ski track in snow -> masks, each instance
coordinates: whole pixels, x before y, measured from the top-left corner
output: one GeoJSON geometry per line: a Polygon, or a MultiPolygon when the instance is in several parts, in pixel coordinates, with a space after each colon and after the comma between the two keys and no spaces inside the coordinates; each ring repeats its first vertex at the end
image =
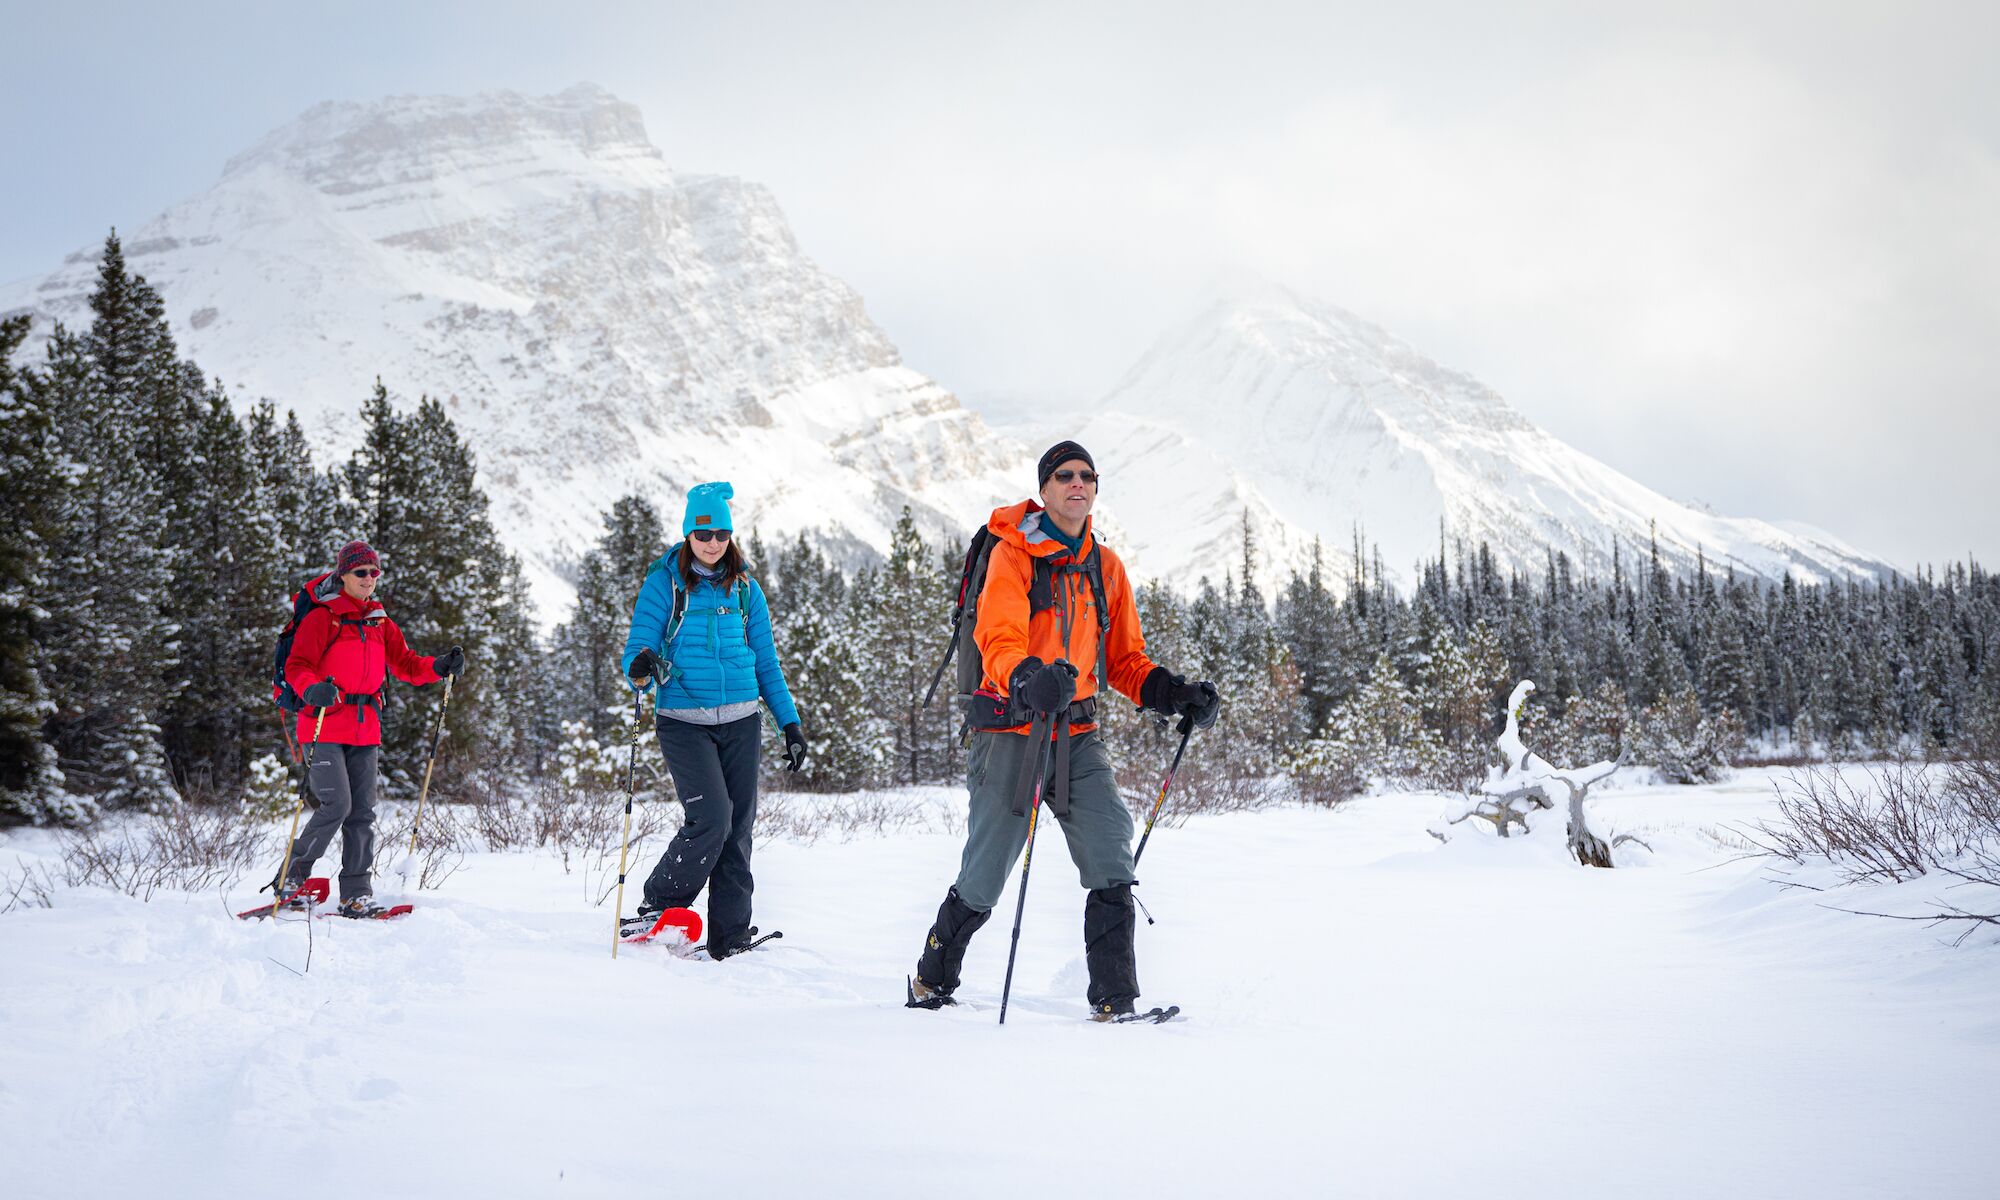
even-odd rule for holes
{"type": "MultiPolygon", "coordinates": [[[[716,965],[631,946],[610,960],[611,911],[584,903],[582,881],[545,855],[478,855],[399,923],[315,922],[307,975],[305,922],[238,923],[218,897],[63,892],[55,906],[0,917],[0,1147],[8,1196],[288,1194],[315,1178],[367,1196],[686,1194],[721,1184],[736,1195],[1169,1196],[1996,1196],[2000,1174],[1991,1146],[2000,1058],[2000,958],[1990,943],[1948,948],[1934,930],[1827,911],[1889,903],[1881,891],[1825,895],[1775,888],[1728,846],[1726,827],[1765,813],[1770,789],[1757,777],[1702,790],[1634,787],[1607,793],[1604,811],[1654,844],[1646,866],[1597,872],[1568,865],[1537,844],[1465,837],[1442,847],[1424,833],[1438,796],[1381,795],[1333,811],[1289,809],[1199,819],[1154,834],[1139,892],[1160,922],[1139,932],[1145,1004],[1182,1004],[1190,1019],[1167,1026],[1101,1027],[1082,1020],[1081,893],[1058,836],[1039,841],[1007,1026],[996,1025],[1014,891],[972,946],[959,1010],[905,1011],[902,982],[958,859],[956,835],[916,833],[758,848],[758,923],[787,935],[763,951],[716,965]]],[[[0,853],[44,854],[47,835],[16,831],[0,853]]]]}

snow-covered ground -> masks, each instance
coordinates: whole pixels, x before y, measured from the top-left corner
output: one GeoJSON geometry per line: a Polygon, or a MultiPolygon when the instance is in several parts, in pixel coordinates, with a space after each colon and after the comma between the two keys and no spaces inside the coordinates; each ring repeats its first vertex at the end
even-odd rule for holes
{"type": "MultiPolygon", "coordinates": [[[[1988,1197],[2000,1195],[2000,1159],[1990,1139],[2000,1114],[2000,948],[1822,907],[1871,899],[1774,888],[1726,828],[1768,811],[1768,778],[1749,772],[1720,788],[1612,791],[1600,811],[1653,843],[1647,866],[1607,872],[1569,866],[1534,844],[1464,835],[1443,846],[1424,833],[1439,798],[1392,794],[1329,810],[1285,809],[1203,818],[1154,834],[1139,891],[1160,922],[1139,933],[1146,1002],[1183,1004],[1191,1019],[1166,1026],[1104,1027],[1082,1020],[1081,894],[1057,836],[1040,842],[1007,1026],[995,1025],[1013,899],[982,932],[966,963],[968,1007],[935,1014],[902,1008],[903,979],[956,862],[958,839],[944,828],[758,849],[758,923],[787,933],[768,950],[715,965],[640,947],[609,957],[610,911],[587,904],[583,880],[545,854],[478,855],[401,923],[316,922],[308,924],[233,921],[252,896],[58,894],[55,906],[0,915],[0,1190],[9,1196],[607,1196],[1580,1196],[1988,1197]]],[[[47,835],[17,831],[0,844],[0,868],[50,852],[47,835]]]]}

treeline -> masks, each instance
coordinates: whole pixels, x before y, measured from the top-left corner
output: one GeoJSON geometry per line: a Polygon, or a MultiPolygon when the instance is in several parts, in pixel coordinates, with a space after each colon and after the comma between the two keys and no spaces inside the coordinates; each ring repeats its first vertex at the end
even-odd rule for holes
{"type": "MultiPolygon", "coordinates": [[[[106,244],[88,330],[56,329],[39,363],[14,364],[26,320],[0,325],[0,819],[78,822],[100,809],[233,795],[277,777],[285,748],[269,687],[270,656],[290,594],[351,537],[365,537],[384,554],[383,599],[419,653],[463,644],[472,667],[454,693],[436,786],[443,796],[504,793],[527,781],[621,785],[635,714],[617,662],[637,586],[678,525],[679,498],[620,500],[574,571],[575,606],[548,636],[534,626],[519,564],[494,535],[470,452],[436,399],[398,413],[381,383],[360,403],[361,444],[344,464],[316,466],[298,421],[266,400],[239,416],[221,387],[176,353],[157,293],[128,272],[115,234],[106,244]]],[[[1376,781],[1453,788],[1482,773],[1502,702],[1521,677],[1540,685],[1527,716],[1531,743],[1560,762],[1634,753],[1675,779],[1711,779],[1748,741],[1817,756],[1950,751],[1971,729],[2000,718],[2000,583],[1974,563],[1881,582],[1771,583],[1706,568],[1677,577],[1653,554],[1617,561],[1611,579],[1581,579],[1555,554],[1538,577],[1500,572],[1486,547],[1442,547],[1407,597],[1388,586],[1379,561],[1336,587],[1318,559],[1271,597],[1257,589],[1257,544],[1246,525],[1241,556],[1182,589],[1149,583],[1137,597],[1151,655],[1170,668],[1221,686],[1222,719],[1192,743],[1181,789],[1215,803],[1260,796],[1279,778],[1307,797],[1333,800],[1376,781]]],[[[906,511],[880,564],[844,569],[803,535],[768,545],[749,532],[743,549],[770,598],[778,644],[814,752],[797,784],[825,790],[958,779],[964,765],[949,677],[930,706],[922,699],[944,647],[966,531],[919,531],[906,511]]],[[[385,688],[385,790],[412,789],[435,693],[385,688]]],[[[1135,796],[1155,785],[1168,753],[1155,724],[1119,701],[1104,722],[1135,796]]]]}

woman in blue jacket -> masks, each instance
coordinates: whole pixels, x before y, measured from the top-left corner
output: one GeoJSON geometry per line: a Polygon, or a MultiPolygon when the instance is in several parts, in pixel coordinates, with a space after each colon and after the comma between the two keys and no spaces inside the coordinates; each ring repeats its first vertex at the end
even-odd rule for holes
{"type": "Polygon", "coordinates": [[[657,737],[685,811],[685,822],[646,881],[640,915],[628,924],[650,926],[663,909],[690,907],[705,883],[709,887],[707,947],[712,958],[722,959],[749,943],[753,880],[750,867],[762,728],[759,699],[768,705],[783,730],[789,771],[800,769],[807,747],[775,649],[767,603],[759,585],[746,575],[727,502],[734,494],[729,482],[700,483],[689,491],[682,527],[683,540],[651,566],[636,601],[621,666],[635,688],[655,684],[657,737]]]}

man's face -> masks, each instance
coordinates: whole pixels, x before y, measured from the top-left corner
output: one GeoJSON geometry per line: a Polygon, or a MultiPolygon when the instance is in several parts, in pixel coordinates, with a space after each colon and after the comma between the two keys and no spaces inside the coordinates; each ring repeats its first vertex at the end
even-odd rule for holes
{"type": "Polygon", "coordinates": [[[1059,464],[1042,488],[1041,500],[1044,507],[1067,521],[1080,522],[1091,514],[1097,494],[1096,474],[1083,459],[1071,459],[1059,464]]]}

